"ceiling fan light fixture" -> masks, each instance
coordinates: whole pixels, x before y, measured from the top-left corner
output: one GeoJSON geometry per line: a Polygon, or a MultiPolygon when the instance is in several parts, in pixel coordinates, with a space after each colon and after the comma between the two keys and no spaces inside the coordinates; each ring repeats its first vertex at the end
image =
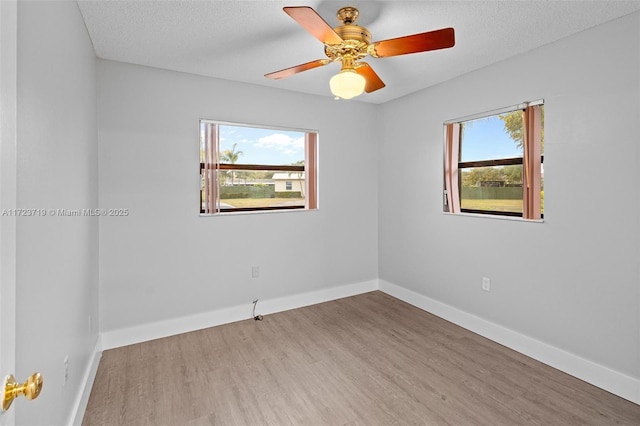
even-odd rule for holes
{"type": "Polygon", "coordinates": [[[330,88],[333,95],[345,99],[350,99],[363,93],[365,88],[366,80],[364,77],[358,74],[352,69],[344,69],[330,79],[330,88]]]}
{"type": "Polygon", "coordinates": [[[335,98],[350,99],[365,92],[371,93],[385,87],[385,84],[368,63],[360,61],[367,56],[383,58],[449,48],[455,45],[454,28],[447,28],[373,42],[371,42],[371,34],[367,28],[356,24],[359,13],[358,9],[350,6],[341,8],[336,16],[343,25],[333,28],[310,6],[294,6],[282,8],[286,13],[312,35],[324,44],[324,52],[328,59],[320,59],[266,74],[265,77],[272,79],[279,79],[335,62],[342,63],[341,71],[330,79],[330,89],[335,98]]]}

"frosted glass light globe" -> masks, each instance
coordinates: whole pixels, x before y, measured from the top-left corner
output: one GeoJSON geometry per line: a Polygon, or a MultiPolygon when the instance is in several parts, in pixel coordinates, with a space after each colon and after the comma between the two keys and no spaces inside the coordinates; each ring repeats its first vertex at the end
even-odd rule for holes
{"type": "Polygon", "coordinates": [[[348,69],[341,71],[330,79],[330,87],[331,91],[334,95],[344,99],[350,99],[363,93],[365,87],[366,81],[364,77],[358,74],[353,70],[348,69]]]}

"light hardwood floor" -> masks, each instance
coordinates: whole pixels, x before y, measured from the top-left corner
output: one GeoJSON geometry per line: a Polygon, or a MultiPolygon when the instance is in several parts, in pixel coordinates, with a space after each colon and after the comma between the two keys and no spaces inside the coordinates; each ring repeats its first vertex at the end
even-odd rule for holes
{"type": "Polygon", "coordinates": [[[640,406],[606,392],[380,292],[372,292],[356,296],[266,316],[263,321],[248,320],[106,351],[102,357],[82,425],[491,425],[640,425],[640,406]]]}

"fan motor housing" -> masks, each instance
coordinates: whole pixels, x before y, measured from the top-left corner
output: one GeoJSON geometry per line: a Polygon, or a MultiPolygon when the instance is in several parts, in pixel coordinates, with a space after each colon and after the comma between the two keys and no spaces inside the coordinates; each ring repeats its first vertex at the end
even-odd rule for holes
{"type": "Polygon", "coordinates": [[[356,59],[364,58],[367,54],[367,49],[371,40],[371,33],[364,27],[352,24],[348,24],[334,28],[334,31],[345,41],[339,45],[325,45],[325,53],[330,59],[335,60],[348,55],[356,59]]]}
{"type": "Polygon", "coordinates": [[[344,25],[334,28],[334,30],[343,40],[347,41],[349,40],[360,41],[368,45],[371,41],[371,34],[367,28],[357,25],[351,24],[349,25],[344,25]]]}

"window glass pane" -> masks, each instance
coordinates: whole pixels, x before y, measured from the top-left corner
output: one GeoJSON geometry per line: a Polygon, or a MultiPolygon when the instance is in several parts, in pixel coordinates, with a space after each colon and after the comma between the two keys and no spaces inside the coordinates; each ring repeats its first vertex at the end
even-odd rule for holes
{"type": "Polygon", "coordinates": [[[512,165],[508,166],[482,167],[461,169],[461,209],[465,209],[522,213],[523,205],[522,176],[522,165],[512,165]]]}
{"type": "Polygon", "coordinates": [[[252,208],[305,206],[305,193],[306,185],[304,172],[261,171],[245,170],[218,170],[218,177],[221,208],[252,208]]]}
{"type": "Polygon", "coordinates": [[[461,123],[461,144],[460,157],[461,162],[523,157],[522,140],[522,110],[511,112],[468,121],[461,123]]]}
{"type": "Polygon", "coordinates": [[[232,125],[219,125],[219,140],[220,162],[230,164],[291,165],[304,165],[305,153],[305,132],[278,129],[270,129],[232,125]]]}
{"type": "Polygon", "coordinates": [[[285,129],[259,128],[251,125],[223,123],[207,120],[200,120],[200,168],[201,174],[200,213],[208,215],[223,212],[262,210],[317,209],[317,148],[318,136],[316,132],[285,129]]]}
{"type": "Polygon", "coordinates": [[[446,123],[445,132],[444,161],[444,211],[452,213],[466,212],[516,216],[534,220],[542,218],[544,210],[544,107],[540,102],[521,110],[514,106],[515,110],[489,116],[462,121],[446,123]],[[525,125],[524,120],[525,113],[528,118],[528,129],[531,139],[527,148],[528,152],[526,169],[531,173],[527,179],[528,185],[523,187],[525,125]],[[540,212],[535,211],[539,203],[540,212]]]}

